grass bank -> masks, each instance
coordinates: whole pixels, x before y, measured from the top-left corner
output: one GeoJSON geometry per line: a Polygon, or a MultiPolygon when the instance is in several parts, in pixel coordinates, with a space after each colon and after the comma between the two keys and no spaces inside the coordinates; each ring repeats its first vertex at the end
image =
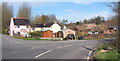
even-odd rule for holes
{"type": "Polygon", "coordinates": [[[100,38],[87,38],[83,40],[96,40],[108,38],[113,38],[111,37],[104,37],[100,38]]]}
{"type": "Polygon", "coordinates": [[[117,49],[113,47],[112,47],[108,44],[101,44],[98,48],[95,53],[95,57],[97,61],[116,61],[120,60],[119,57],[120,59],[119,55],[120,57],[120,54],[119,54],[117,49]]]}

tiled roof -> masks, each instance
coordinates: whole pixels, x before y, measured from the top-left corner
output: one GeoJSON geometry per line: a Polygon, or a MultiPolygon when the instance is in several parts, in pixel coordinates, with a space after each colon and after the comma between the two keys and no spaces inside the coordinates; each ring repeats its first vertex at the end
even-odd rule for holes
{"type": "Polygon", "coordinates": [[[15,25],[30,25],[30,23],[29,19],[17,19],[17,18],[13,20],[15,25]]]}
{"type": "Polygon", "coordinates": [[[50,27],[55,23],[50,23],[46,24],[40,24],[30,25],[33,27],[50,27]]]}

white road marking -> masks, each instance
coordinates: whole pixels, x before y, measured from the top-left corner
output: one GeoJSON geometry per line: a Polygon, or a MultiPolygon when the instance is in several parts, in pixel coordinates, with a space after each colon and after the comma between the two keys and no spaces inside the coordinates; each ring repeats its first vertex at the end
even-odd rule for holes
{"type": "Polygon", "coordinates": [[[58,48],[63,48],[63,46],[61,46],[56,48],[60,49],[58,48]]]}
{"type": "Polygon", "coordinates": [[[65,45],[67,46],[63,46],[66,47],[73,46],[71,45],[65,45]]]}
{"type": "MultiPolygon", "coordinates": [[[[87,61],[89,61],[90,57],[89,58],[90,54],[94,51],[90,51],[87,58],[87,61]]],[[[98,48],[95,48],[92,50],[96,50],[98,48]]]]}
{"type": "Polygon", "coordinates": [[[91,51],[90,51],[87,58],[87,61],[89,61],[90,57],[88,56],[93,52],[91,51]]]}
{"type": "Polygon", "coordinates": [[[79,45],[84,44],[82,43],[78,44],[76,45],[79,45]]]}
{"type": "Polygon", "coordinates": [[[17,41],[9,40],[11,41],[19,44],[24,44],[22,43],[17,41]]]}
{"type": "Polygon", "coordinates": [[[31,49],[36,49],[34,47],[31,49]]]}
{"type": "Polygon", "coordinates": [[[36,58],[40,57],[52,51],[53,50],[49,50],[36,56],[34,57],[36,58]]]}
{"type": "Polygon", "coordinates": [[[16,41],[15,42],[19,44],[23,44],[23,43],[16,41]]]}
{"type": "Polygon", "coordinates": [[[68,47],[73,46],[71,45],[67,45],[63,46],[57,47],[58,49],[68,47]]]}

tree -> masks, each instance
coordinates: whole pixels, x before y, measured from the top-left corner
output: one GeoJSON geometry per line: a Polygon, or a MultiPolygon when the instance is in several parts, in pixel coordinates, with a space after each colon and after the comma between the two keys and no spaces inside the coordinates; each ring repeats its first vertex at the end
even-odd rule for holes
{"type": "Polygon", "coordinates": [[[76,25],[82,25],[82,21],[80,20],[76,22],[76,25]]]}
{"type": "Polygon", "coordinates": [[[0,18],[2,18],[2,25],[3,30],[6,29],[8,29],[8,27],[10,24],[9,25],[11,18],[12,16],[13,18],[13,10],[12,5],[8,5],[8,3],[2,3],[2,17],[1,16],[0,18]]]}
{"type": "Polygon", "coordinates": [[[2,31],[2,4],[0,4],[0,34],[2,31]]]}
{"type": "Polygon", "coordinates": [[[27,3],[23,3],[20,7],[18,13],[17,12],[17,17],[22,18],[29,18],[30,20],[31,16],[31,8],[27,3]]]}
{"type": "Polygon", "coordinates": [[[88,23],[87,19],[84,19],[83,21],[86,25],[88,23]]]}
{"type": "Polygon", "coordinates": [[[46,15],[43,14],[42,16],[36,15],[32,21],[31,22],[31,23],[35,24],[39,24],[42,23],[40,24],[53,23],[55,21],[59,22],[59,20],[57,20],[56,16],[54,14],[46,15]]]}
{"type": "Polygon", "coordinates": [[[55,15],[54,14],[50,14],[49,16],[48,14],[48,22],[53,23],[54,21],[58,21],[55,15]]]}
{"type": "Polygon", "coordinates": [[[41,22],[41,16],[37,15],[36,15],[31,22],[31,24],[40,24],[41,22]]]}
{"type": "Polygon", "coordinates": [[[79,25],[81,23],[78,21],[77,20],[76,25],[79,25]]]}
{"type": "Polygon", "coordinates": [[[36,39],[40,39],[38,38],[42,36],[42,32],[38,31],[35,32],[31,32],[28,34],[32,36],[30,37],[35,37],[36,39]]]}
{"type": "Polygon", "coordinates": [[[94,18],[96,24],[100,24],[100,23],[104,22],[104,17],[98,16],[94,18]]]}
{"type": "MultiPolygon", "coordinates": [[[[119,27],[120,26],[119,22],[120,23],[119,19],[120,20],[120,1],[119,2],[113,2],[113,3],[110,3],[107,6],[110,7],[111,9],[115,13],[112,18],[116,19],[119,27]]],[[[112,46],[114,46],[115,47],[118,48],[118,51],[120,52],[119,48],[120,49],[119,45],[120,45],[120,41],[119,40],[120,40],[120,37],[119,37],[120,36],[120,33],[118,29],[118,33],[117,36],[115,36],[114,38],[117,38],[117,40],[114,40],[113,42],[111,42],[112,46]]],[[[119,28],[118,28],[119,29],[119,28]]]]}
{"type": "Polygon", "coordinates": [[[42,15],[41,18],[41,24],[46,24],[47,22],[47,15],[42,15]]]}
{"type": "Polygon", "coordinates": [[[67,19],[63,19],[62,22],[63,24],[67,24],[68,22],[68,20],[67,19]]]}

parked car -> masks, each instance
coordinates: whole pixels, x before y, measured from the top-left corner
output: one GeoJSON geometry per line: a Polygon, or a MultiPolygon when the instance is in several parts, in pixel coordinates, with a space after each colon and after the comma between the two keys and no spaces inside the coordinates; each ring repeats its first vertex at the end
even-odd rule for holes
{"type": "Polygon", "coordinates": [[[74,34],[68,34],[67,37],[67,39],[75,40],[75,38],[74,34]]]}
{"type": "Polygon", "coordinates": [[[78,39],[79,40],[83,40],[85,38],[83,36],[79,36],[78,39]]]}

